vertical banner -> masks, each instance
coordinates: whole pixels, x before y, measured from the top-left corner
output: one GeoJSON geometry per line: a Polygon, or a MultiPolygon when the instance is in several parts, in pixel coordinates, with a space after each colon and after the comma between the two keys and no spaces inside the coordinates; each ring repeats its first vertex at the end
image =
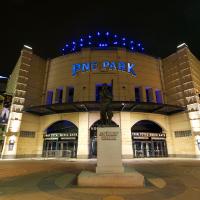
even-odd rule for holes
{"type": "Polygon", "coordinates": [[[2,96],[1,94],[0,99],[0,124],[7,124],[9,116],[11,104],[12,102],[12,96],[10,95],[6,95],[6,94],[2,96]]]}

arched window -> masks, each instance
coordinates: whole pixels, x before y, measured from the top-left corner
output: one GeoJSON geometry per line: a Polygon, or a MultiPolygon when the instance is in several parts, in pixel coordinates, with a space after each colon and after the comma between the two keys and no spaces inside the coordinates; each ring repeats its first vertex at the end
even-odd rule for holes
{"type": "Polygon", "coordinates": [[[78,127],[74,124],[72,122],[65,120],[61,120],[63,121],[58,121],[49,126],[46,130],[44,137],[43,156],[46,157],[69,157],[73,158],[77,156],[78,135],[78,127]]]}
{"type": "Polygon", "coordinates": [[[166,136],[164,132],[163,134],[163,129],[156,123],[152,121],[148,120],[141,120],[133,125],[131,128],[132,139],[133,153],[134,157],[162,157],[167,156],[166,136]]]}

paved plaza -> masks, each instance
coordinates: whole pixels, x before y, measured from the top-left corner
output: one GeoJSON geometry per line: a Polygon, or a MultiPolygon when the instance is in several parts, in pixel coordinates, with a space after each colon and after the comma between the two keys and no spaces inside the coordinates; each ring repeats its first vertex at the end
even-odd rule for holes
{"type": "Polygon", "coordinates": [[[190,200],[200,200],[200,160],[190,159],[170,159],[145,159],[123,160],[127,171],[132,169],[133,167],[145,176],[145,187],[132,189],[133,188],[81,188],[76,185],[77,175],[83,170],[95,171],[96,161],[91,159],[90,161],[64,160],[0,160],[0,200],[65,200],[144,200],[159,200],[163,199],[190,200]]]}

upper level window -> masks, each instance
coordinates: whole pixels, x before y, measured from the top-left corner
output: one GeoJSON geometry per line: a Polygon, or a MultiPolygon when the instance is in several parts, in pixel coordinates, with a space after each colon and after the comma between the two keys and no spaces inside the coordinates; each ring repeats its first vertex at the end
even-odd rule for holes
{"type": "Polygon", "coordinates": [[[68,103],[72,103],[74,98],[74,87],[68,87],[68,103]]]}
{"type": "Polygon", "coordinates": [[[152,88],[147,87],[146,90],[146,101],[149,102],[153,102],[153,93],[152,88]]]}
{"type": "Polygon", "coordinates": [[[163,103],[162,94],[161,95],[161,90],[156,90],[155,92],[156,98],[156,102],[159,103],[163,103]]]}
{"type": "Polygon", "coordinates": [[[46,104],[52,104],[53,98],[53,91],[48,91],[47,94],[46,104]]]}
{"type": "MultiPolygon", "coordinates": [[[[99,102],[100,100],[100,94],[102,87],[103,84],[96,84],[96,101],[99,102]]],[[[112,96],[112,88],[111,84],[107,84],[108,88],[108,89],[110,92],[112,96]]]]}
{"type": "Polygon", "coordinates": [[[140,87],[135,87],[135,101],[137,102],[141,102],[141,94],[140,89],[141,91],[140,87]]]}
{"type": "Polygon", "coordinates": [[[63,89],[61,88],[57,88],[56,90],[55,103],[62,103],[63,89]]]}

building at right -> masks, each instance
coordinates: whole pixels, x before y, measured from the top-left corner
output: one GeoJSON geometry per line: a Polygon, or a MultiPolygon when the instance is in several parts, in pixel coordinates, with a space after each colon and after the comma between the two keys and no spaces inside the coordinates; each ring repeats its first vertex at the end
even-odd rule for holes
{"type": "Polygon", "coordinates": [[[186,113],[185,123],[182,122],[180,126],[181,118],[172,118],[171,123],[173,123],[173,130],[172,130],[174,141],[174,153],[177,157],[182,151],[185,157],[187,155],[193,154],[192,152],[198,156],[200,155],[200,62],[191,52],[185,43],[177,46],[177,51],[169,56],[162,60],[162,70],[163,80],[164,82],[163,87],[165,102],[169,104],[177,105],[186,107],[186,113]],[[189,121],[191,129],[186,127],[189,121]],[[183,127],[181,132],[180,127],[183,127]]]}

